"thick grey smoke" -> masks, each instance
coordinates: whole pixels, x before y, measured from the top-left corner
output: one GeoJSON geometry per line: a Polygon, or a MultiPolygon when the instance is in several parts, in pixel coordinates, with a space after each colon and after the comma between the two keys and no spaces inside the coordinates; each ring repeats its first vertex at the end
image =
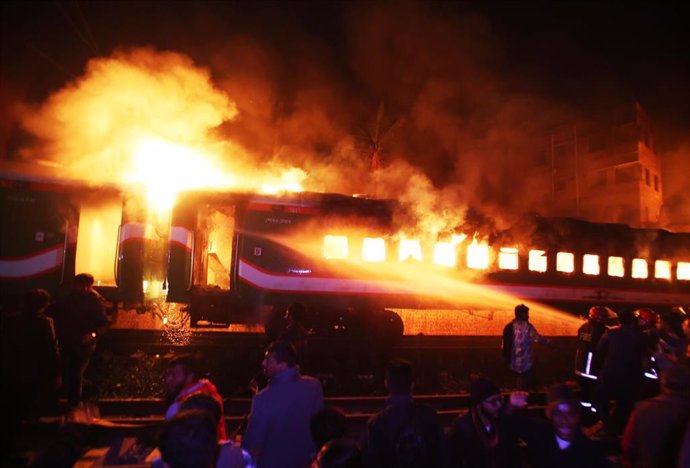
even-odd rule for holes
{"type": "MultiPolygon", "coordinates": [[[[243,152],[242,159],[259,170],[290,165],[306,171],[306,189],[332,192],[361,193],[401,200],[412,205],[408,213],[422,229],[439,232],[457,226],[469,208],[500,224],[516,213],[541,210],[539,193],[530,185],[530,170],[546,128],[570,120],[581,112],[548,96],[547,71],[537,80],[508,66],[505,42],[495,33],[490,17],[474,12],[467,4],[451,2],[288,3],[287,7],[268,2],[242,3],[190,3],[153,11],[141,2],[83,8],[104,59],[117,50],[132,50],[143,46],[188,57],[194,65],[208,70],[214,87],[225,94],[236,107],[237,115],[216,127],[212,132],[243,152]],[[379,166],[372,171],[372,158],[379,166]]],[[[688,167],[687,148],[679,145],[665,173],[668,223],[690,226],[689,194],[678,174],[688,167]]],[[[16,120],[4,115],[2,125],[4,152],[9,159],[21,153],[25,137],[17,137],[16,120]]],[[[27,93],[20,90],[2,98],[9,104],[27,93]]],[[[53,94],[68,83],[50,89],[53,94]]]]}

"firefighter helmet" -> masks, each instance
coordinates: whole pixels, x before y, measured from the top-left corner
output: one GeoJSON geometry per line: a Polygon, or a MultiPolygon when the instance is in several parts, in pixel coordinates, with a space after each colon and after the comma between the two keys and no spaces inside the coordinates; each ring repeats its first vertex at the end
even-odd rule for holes
{"type": "Polygon", "coordinates": [[[594,306],[589,309],[588,319],[592,321],[605,325],[610,325],[617,317],[614,311],[607,307],[603,306],[594,306]]]}
{"type": "Polygon", "coordinates": [[[646,330],[655,329],[659,321],[659,314],[648,308],[641,308],[634,311],[634,314],[637,319],[639,325],[642,330],[646,330]]]}

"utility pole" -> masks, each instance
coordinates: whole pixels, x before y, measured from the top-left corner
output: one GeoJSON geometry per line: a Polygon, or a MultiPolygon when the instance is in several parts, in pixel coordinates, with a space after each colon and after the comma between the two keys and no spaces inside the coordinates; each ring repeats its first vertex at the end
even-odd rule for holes
{"type": "Polygon", "coordinates": [[[555,211],[555,172],[554,149],[554,135],[551,131],[550,140],[550,160],[551,168],[550,172],[551,180],[551,215],[553,215],[555,211]]]}
{"type": "Polygon", "coordinates": [[[574,152],[575,180],[575,209],[576,217],[579,217],[580,213],[579,204],[579,181],[578,152],[577,129],[576,125],[573,125],[574,152]]]}

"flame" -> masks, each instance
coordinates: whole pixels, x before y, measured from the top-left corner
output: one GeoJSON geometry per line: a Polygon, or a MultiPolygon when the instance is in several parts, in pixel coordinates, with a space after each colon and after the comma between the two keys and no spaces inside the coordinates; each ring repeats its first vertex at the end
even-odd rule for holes
{"type": "Polygon", "coordinates": [[[339,235],[327,235],[324,237],[323,248],[323,254],[326,259],[345,259],[348,255],[348,240],[347,236],[339,235]]]}
{"type": "Polygon", "coordinates": [[[599,275],[600,271],[599,256],[591,254],[585,254],[583,257],[583,273],[590,275],[599,275]]]}
{"type": "Polygon", "coordinates": [[[569,252],[558,252],[556,258],[556,270],[560,272],[570,273],[574,272],[574,254],[569,252]]]}
{"type": "Polygon", "coordinates": [[[545,254],[546,252],[542,250],[530,250],[528,260],[528,267],[530,271],[541,272],[546,272],[547,266],[547,258],[545,254]]]}
{"type": "Polygon", "coordinates": [[[676,273],[677,279],[682,280],[690,280],[690,262],[678,262],[677,265],[677,269],[676,273]]]}
{"type": "Polygon", "coordinates": [[[456,257],[455,244],[452,242],[438,242],[434,247],[434,263],[444,266],[451,267],[455,266],[456,262],[456,257]]]}
{"type": "Polygon", "coordinates": [[[422,262],[422,253],[421,244],[418,239],[401,239],[399,247],[399,254],[398,258],[401,263],[409,259],[416,260],[422,262]]]}
{"type": "Polygon", "coordinates": [[[502,247],[499,251],[498,261],[500,269],[509,270],[518,270],[518,249],[514,248],[502,247]]]}
{"type": "Polygon", "coordinates": [[[655,278],[664,279],[671,279],[671,263],[666,260],[655,260],[655,278]]]}
{"type": "Polygon", "coordinates": [[[490,248],[486,242],[478,243],[476,236],[467,249],[467,267],[474,269],[487,269],[489,265],[490,248]]]}
{"type": "Polygon", "coordinates": [[[637,258],[632,259],[632,278],[638,278],[643,279],[648,277],[648,270],[647,261],[643,259],[637,258]]]}
{"type": "Polygon", "coordinates": [[[267,194],[277,194],[281,192],[300,192],[304,190],[303,186],[303,182],[306,177],[306,173],[298,168],[289,168],[277,176],[272,180],[264,182],[260,188],[260,192],[267,194]]]}
{"type": "Polygon", "coordinates": [[[624,265],[624,258],[612,256],[608,258],[608,276],[623,277],[625,272],[624,265]]]}
{"type": "Polygon", "coordinates": [[[364,238],[362,246],[362,260],[368,262],[384,262],[386,258],[386,249],[385,240],[382,238],[364,238]]]}
{"type": "Polygon", "coordinates": [[[146,138],[139,141],[134,148],[134,167],[132,172],[126,176],[126,180],[131,183],[138,183],[146,185],[149,205],[158,211],[164,211],[172,208],[177,191],[207,187],[221,187],[231,185],[234,181],[230,175],[222,173],[217,166],[213,164],[209,155],[188,146],[177,144],[157,138],[146,138]]]}
{"type": "Polygon", "coordinates": [[[218,189],[275,192],[287,190],[300,192],[306,175],[304,171],[275,162],[260,164],[257,157],[239,143],[224,136],[216,129],[239,116],[237,105],[225,91],[216,86],[208,70],[195,64],[190,57],[173,52],[159,51],[149,48],[120,49],[111,56],[95,58],[89,61],[84,74],[54,94],[42,105],[23,117],[23,126],[46,144],[25,151],[22,157],[38,159],[52,158],[67,178],[86,181],[91,184],[116,184],[126,188],[130,185],[145,186],[151,211],[162,212],[170,209],[178,191],[193,189],[218,189]]]}

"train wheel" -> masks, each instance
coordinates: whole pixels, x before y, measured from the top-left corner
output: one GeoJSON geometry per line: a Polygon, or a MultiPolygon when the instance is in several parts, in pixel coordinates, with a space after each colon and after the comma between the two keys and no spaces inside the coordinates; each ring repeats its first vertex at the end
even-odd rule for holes
{"type": "Polygon", "coordinates": [[[367,312],[366,330],[365,332],[369,339],[373,344],[377,344],[389,346],[395,343],[402,337],[404,329],[404,325],[402,320],[398,314],[389,310],[373,309],[367,312]]]}
{"type": "Polygon", "coordinates": [[[396,341],[402,337],[404,332],[404,324],[401,317],[396,313],[390,310],[384,310],[382,314],[383,316],[381,322],[382,330],[382,334],[388,339],[396,341]]]}

